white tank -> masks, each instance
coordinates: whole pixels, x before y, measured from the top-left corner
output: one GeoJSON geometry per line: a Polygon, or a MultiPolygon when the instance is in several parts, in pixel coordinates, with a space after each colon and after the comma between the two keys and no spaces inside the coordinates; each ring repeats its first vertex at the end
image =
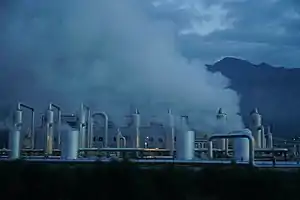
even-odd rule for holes
{"type": "Polygon", "coordinates": [[[9,158],[12,159],[18,159],[20,156],[20,145],[21,141],[20,140],[20,136],[21,134],[19,130],[14,130],[10,132],[9,139],[9,147],[10,151],[9,158]]]}
{"type": "Polygon", "coordinates": [[[181,122],[181,129],[176,135],[176,159],[181,160],[190,160],[194,159],[194,151],[195,139],[195,135],[194,131],[190,131],[188,128],[187,123],[187,119],[186,117],[182,117],[181,122]]]}
{"type": "Polygon", "coordinates": [[[62,138],[61,143],[61,159],[77,159],[78,155],[78,149],[79,131],[77,130],[71,130],[65,129],[67,130],[62,130],[61,134],[62,138]]]}
{"type": "MultiPolygon", "coordinates": [[[[249,161],[250,145],[248,138],[236,138],[235,137],[233,146],[234,150],[234,159],[237,161],[249,161]]],[[[251,131],[249,129],[246,129],[239,131],[236,133],[241,133],[247,135],[251,135],[251,131]]]]}
{"type": "Polygon", "coordinates": [[[250,129],[252,132],[253,136],[255,140],[255,147],[257,148],[261,148],[261,131],[259,129],[261,128],[262,122],[262,117],[258,112],[257,108],[256,108],[251,112],[251,116],[250,129]]]}

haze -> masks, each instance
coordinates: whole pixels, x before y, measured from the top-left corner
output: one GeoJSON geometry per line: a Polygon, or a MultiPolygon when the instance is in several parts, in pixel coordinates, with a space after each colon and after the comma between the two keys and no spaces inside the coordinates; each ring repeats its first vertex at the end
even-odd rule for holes
{"type": "Polygon", "coordinates": [[[63,0],[21,0],[19,1],[3,1],[1,11],[0,65],[2,70],[0,77],[1,104],[6,107],[20,101],[33,105],[42,112],[50,101],[62,106],[64,112],[71,112],[77,110],[81,102],[85,102],[95,110],[105,110],[119,124],[123,120],[123,116],[128,114],[130,105],[139,108],[144,119],[148,119],[154,115],[162,119],[167,115],[167,109],[172,108],[176,115],[186,114],[190,116],[191,125],[205,131],[215,129],[215,116],[218,108],[222,107],[228,114],[228,124],[231,129],[242,128],[242,120],[237,114],[239,110],[239,98],[235,92],[227,88],[230,81],[218,73],[214,74],[207,71],[201,60],[190,63],[183,57],[178,49],[177,30],[172,22],[167,20],[161,20],[153,15],[152,10],[156,8],[149,1],[133,0],[63,0]]]}

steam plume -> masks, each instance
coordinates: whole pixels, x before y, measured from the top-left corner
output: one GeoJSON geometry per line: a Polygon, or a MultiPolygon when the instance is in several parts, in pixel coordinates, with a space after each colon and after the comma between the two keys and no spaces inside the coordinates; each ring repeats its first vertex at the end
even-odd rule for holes
{"type": "Polygon", "coordinates": [[[152,8],[150,2],[138,0],[50,0],[7,0],[1,2],[0,64],[1,68],[0,81],[1,103],[4,105],[21,100],[34,106],[39,109],[44,109],[47,103],[51,101],[61,105],[65,111],[70,111],[78,108],[81,101],[87,103],[94,109],[107,111],[116,120],[127,114],[130,104],[140,108],[143,117],[155,115],[159,116],[166,115],[167,110],[170,106],[176,114],[188,114],[193,125],[205,130],[210,130],[214,127],[217,108],[222,107],[228,114],[228,120],[230,128],[240,128],[242,124],[241,118],[235,114],[239,112],[239,98],[235,92],[226,88],[229,84],[228,80],[218,73],[213,74],[207,71],[204,65],[199,62],[190,64],[181,56],[177,48],[174,28],[172,23],[151,18],[147,11],[152,8]]]}

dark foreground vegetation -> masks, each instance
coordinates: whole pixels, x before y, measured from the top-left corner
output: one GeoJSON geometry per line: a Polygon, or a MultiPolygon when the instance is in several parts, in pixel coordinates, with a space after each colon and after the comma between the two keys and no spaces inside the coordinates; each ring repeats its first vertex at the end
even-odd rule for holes
{"type": "Polygon", "coordinates": [[[234,166],[219,168],[208,168],[197,172],[168,166],[163,169],[140,169],[135,165],[130,163],[90,164],[55,164],[29,163],[19,161],[17,162],[0,162],[1,183],[1,199],[43,199],[65,200],[78,199],[102,199],[100,200],[110,199],[151,200],[149,199],[161,200],[177,199],[192,200],[196,199],[209,200],[214,200],[225,199],[223,200],[244,199],[254,200],[263,199],[276,199],[280,200],[299,199],[300,183],[300,172],[286,172],[271,170],[261,170],[248,167],[240,167],[234,166]]]}

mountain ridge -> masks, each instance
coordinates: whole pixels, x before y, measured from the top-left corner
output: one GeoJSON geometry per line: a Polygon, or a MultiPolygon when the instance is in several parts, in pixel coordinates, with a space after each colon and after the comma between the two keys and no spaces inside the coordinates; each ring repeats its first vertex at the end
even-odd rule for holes
{"type": "Polygon", "coordinates": [[[230,57],[226,57],[215,63],[210,65],[206,65],[209,71],[214,72],[220,72],[226,77],[230,79],[230,88],[236,91],[241,97],[240,103],[241,115],[246,126],[248,126],[250,112],[253,108],[257,107],[262,115],[264,125],[270,125],[273,127],[273,131],[276,136],[284,136],[291,137],[289,136],[299,135],[298,119],[300,118],[300,94],[297,86],[300,85],[300,68],[293,68],[275,67],[267,63],[263,62],[259,64],[254,64],[246,60],[230,57]]]}

